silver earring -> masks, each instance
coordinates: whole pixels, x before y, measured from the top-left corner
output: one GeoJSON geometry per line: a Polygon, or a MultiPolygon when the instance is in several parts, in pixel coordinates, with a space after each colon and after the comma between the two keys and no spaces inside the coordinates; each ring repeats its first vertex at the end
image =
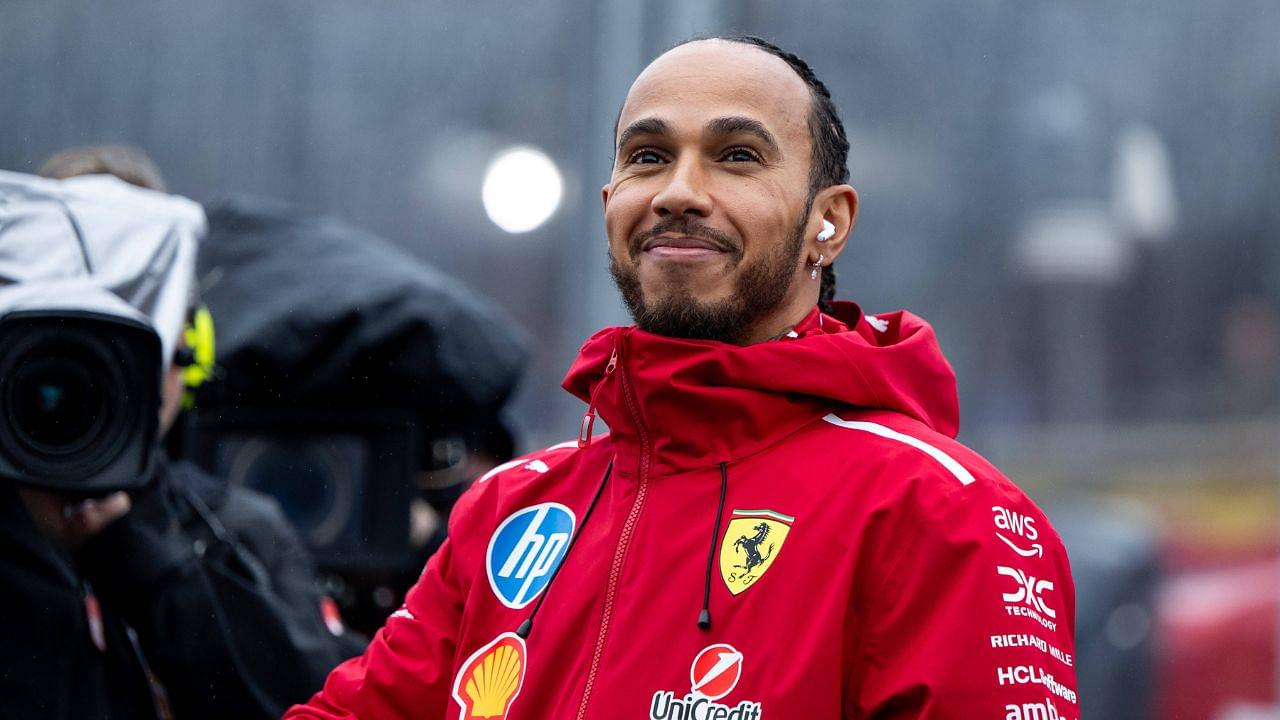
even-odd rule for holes
{"type": "Polygon", "coordinates": [[[822,262],[824,259],[824,255],[820,253],[819,258],[815,261],[813,270],[811,272],[811,279],[817,279],[819,270],[822,266],[822,262]]]}

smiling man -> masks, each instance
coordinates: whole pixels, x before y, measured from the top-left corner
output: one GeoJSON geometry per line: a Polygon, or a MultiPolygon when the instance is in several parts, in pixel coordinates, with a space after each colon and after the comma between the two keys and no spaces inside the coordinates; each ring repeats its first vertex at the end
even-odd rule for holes
{"type": "MultiPolygon", "coordinates": [[[[847,171],[835,155],[847,155],[847,141],[824,88],[813,93],[793,67],[762,47],[740,42],[706,41],[685,44],[657,59],[635,82],[620,116],[615,166],[611,182],[603,190],[612,274],[640,328],[661,335],[748,344],[778,336],[814,309],[820,284],[804,282],[807,264],[828,268],[843,248],[856,213],[857,195],[844,181],[847,171]],[[815,240],[825,219],[836,231],[821,245],[815,240]]],[[[823,268],[824,280],[833,289],[832,272],[823,268]]]]}
{"type": "Polygon", "coordinates": [[[757,720],[761,718],[1079,718],[1073,659],[1074,593],[1064,547],[1040,510],[986,461],[954,440],[958,425],[955,379],[927,323],[904,311],[868,316],[852,303],[835,302],[832,263],[845,247],[857,212],[857,194],[846,182],[847,139],[830,95],[802,60],[754,37],[732,37],[686,42],[656,59],[634,82],[619,117],[613,173],[602,193],[613,276],[637,325],[600,331],[584,344],[564,386],[587,404],[578,439],[500,466],[469,489],[450,519],[450,537],[364,656],[335,669],[323,691],[290,718],[645,718],[652,720],[757,720]],[[592,436],[596,413],[608,423],[611,434],[592,436]]]}

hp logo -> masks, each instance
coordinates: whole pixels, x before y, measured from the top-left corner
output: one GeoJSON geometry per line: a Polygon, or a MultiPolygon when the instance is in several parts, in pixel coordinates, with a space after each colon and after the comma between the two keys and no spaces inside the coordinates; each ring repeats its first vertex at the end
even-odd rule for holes
{"type": "Polygon", "coordinates": [[[491,538],[486,558],[486,568],[491,588],[504,605],[513,609],[520,609],[531,603],[544,588],[564,557],[575,526],[575,517],[570,509],[558,503],[543,503],[519,510],[508,517],[498,526],[491,538]]]}

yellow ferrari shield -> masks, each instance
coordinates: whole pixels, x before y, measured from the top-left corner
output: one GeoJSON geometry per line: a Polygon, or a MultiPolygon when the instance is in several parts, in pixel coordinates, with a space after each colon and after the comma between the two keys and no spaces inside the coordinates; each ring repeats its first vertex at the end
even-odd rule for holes
{"type": "Polygon", "coordinates": [[[795,518],[770,510],[734,510],[720,547],[720,571],[727,588],[735,595],[740,594],[757,581],[771,566],[782,548],[795,518]]]}

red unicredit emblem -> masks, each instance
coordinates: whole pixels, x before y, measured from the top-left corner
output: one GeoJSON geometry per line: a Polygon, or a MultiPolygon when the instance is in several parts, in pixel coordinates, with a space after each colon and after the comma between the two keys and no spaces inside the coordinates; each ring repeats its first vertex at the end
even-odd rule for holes
{"type": "Polygon", "coordinates": [[[743,656],[738,650],[728,644],[715,644],[705,648],[696,656],[691,667],[691,688],[693,692],[715,701],[731,692],[736,685],[741,675],[743,656]]]}

